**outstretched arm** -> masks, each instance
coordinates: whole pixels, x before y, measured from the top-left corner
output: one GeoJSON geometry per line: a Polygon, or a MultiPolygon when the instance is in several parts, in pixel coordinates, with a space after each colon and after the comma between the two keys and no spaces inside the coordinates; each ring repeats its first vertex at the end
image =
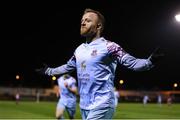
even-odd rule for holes
{"type": "Polygon", "coordinates": [[[144,59],[136,58],[130,55],[131,54],[127,54],[123,56],[121,61],[122,65],[126,66],[126,67],[135,71],[143,71],[151,69],[153,66],[152,62],[148,59],[144,59]]]}
{"type": "Polygon", "coordinates": [[[36,72],[37,72],[41,74],[49,75],[50,76],[55,75],[59,75],[67,73],[74,71],[76,67],[76,63],[75,56],[72,56],[74,57],[70,57],[72,58],[67,62],[68,63],[55,68],[51,68],[47,66],[48,65],[41,67],[43,68],[37,69],[36,68],[36,72]]]}
{"type": "Polygon", "coordinates": [[[153,66],[152,62],[148,59],[141,59],[134,57],[123,50],[123,48],[117,44],[113,42],[110,42],[108,46],[108,50],[111,56],[115,59],[121,64],[129,69],[131,69],[135,71],[143,71],[148,70],[153,67],[153,66]]]}

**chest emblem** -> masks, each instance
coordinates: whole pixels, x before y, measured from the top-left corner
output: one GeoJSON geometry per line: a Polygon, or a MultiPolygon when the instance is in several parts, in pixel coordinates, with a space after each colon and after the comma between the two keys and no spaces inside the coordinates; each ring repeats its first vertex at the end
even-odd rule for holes
{"type": "Polygon", "coordinates": [[[92,57],[97,56],[97,50],[93,50],[91,54],[91,56],[94,56],[92,57]]]}

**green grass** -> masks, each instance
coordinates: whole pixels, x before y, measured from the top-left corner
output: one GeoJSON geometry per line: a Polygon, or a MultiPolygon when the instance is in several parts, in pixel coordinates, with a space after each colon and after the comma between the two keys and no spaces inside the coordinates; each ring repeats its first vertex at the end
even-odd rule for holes
{"type": "MultiPolygon", "coordinates": [[[[142,103],[136,104],[138,103],[120,103],[116,109],[116,111],[114,115],[114,119],[139,119],[180,119],[180,104],[172,104],[172,106],[168,106],[167,104],[163,104],[161,107],[156,104],[147,104],[147,106],[143,106],[142,103]]],[[[19,105],[16,105],[14,101],[0,101],[0,119],[13,119],[11,118],[18,119],[55,119],[55,114],[56,102],[42,102],[38,103],[34,102],[27,102],[21,101],[19,105]]],[[[75,117],[77,119],[81,119],[81,116],[79,106],[77,106],[77,111],[75,117]]],[[[65,113],[65,118],[69,118],[67,116],[67,113],[65,113]]]]}
{"type": "Polygon", "coordinates": [[[121,118],[128,119],[126,118],[143,119],[180,119],[180,104],[174,104],[171,106],[166,105],[168,104],[164,104],[161,106],[156,105],[158,104],[148,104],[145,106],[144,107],[141,103],[137,104],[129,103],[125,103],[127,104],[119,104],[114,116],[114,118],[121,118]]]}

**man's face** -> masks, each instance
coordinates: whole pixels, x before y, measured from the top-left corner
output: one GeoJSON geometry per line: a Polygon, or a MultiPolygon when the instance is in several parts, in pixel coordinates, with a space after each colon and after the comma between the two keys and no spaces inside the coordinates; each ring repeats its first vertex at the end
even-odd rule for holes
{"type": "Polygon", "coordinates": [[[98,28],[97,30],[98,22],[98,18],[96,14],[92,12],[87,12],[89,13],[85,13],[82,18],[81,21],[81,26],[80,33],[82,36],[89,37],[94,36],[97,32],[98,28]]]}

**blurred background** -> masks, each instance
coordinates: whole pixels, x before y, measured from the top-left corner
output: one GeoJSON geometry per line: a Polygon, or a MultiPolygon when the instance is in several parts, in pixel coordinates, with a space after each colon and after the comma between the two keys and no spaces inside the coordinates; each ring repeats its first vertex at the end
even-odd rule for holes
{"type": "MultiPolygon", "coordinates": [[[[3,2],[2,4],[3,8],[1,16],[2,20],[2,27],[1,58],[1,67],[0,90],[1,98],[4,99],[10,98],[16,91],[20,91],[22,96],[35,96],[40,91],[41,95],[46,97],[50,95],[49,100],[55,96],[56,86],[56,80],[52,81],[52,77],[39,75],[33,71],[37,68],[41,67],[42,63],[46,63],[51,67],[56,67],[66,63],[73,54],[76,47],[80,45],[85,40],[79,35],[81,17],[85,8],[90,8],[98,10],[105,16],[106,22],[104,36],[107,39],[115,42],[122,46],[127,52],[134,56],[141,58],[147,58],[156,47],[159,45],[165,56],[152,70],[143,72],[134,72],[127,69],[122,66],[118,66],[116,73],[115,86],[120,92],[121,96],[124,96],[124,101],[127,96],[134,96],[136,101],[140,99],[147,93],[154,98],[160,93],[167,97],[173,94],[176,98],[177,102],[180,98],[180,74],[179,70],[180,66],[180,53],[180,23],[175,19],[175,15],[180,14],[180,0],[150,0],[142,1],[138,0],[134,1],[111,1],[101,0],[97,1],[89,0],[85,1],[81,0],[77,3],[70,1],[63,1],[62,3],[48,2],[3,2]]],[[[76,78],[76,72],[71,74],[76,78]]]]}

